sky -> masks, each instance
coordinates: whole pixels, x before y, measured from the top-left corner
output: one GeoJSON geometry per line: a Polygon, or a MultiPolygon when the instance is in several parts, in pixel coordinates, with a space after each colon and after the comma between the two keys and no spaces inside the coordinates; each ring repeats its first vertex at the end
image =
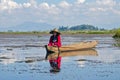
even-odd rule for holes
{"type": "Polygon", "coordinates": [[[9,27],[14,26],[27,22],[35,22],[46,23],[50,24],[54,26],[71,26],[84,24],[88,24],[96,26],[102,28],[109,29],[116,28],[120,28],[120,0],[0,0],[0,28],[3,27],[9,27]]]}

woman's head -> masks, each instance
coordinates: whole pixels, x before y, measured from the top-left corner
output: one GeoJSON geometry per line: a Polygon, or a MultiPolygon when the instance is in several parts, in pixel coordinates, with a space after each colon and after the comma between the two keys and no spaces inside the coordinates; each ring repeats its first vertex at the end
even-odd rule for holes
{"type": "Polygon", "coordinates": [[[53,32],[53,35],[56,36],[57,34],[57,32],[53,32]]]}
{"type": "Polygon", "coordinates": [[[50,34],[57,35],[59,35],[61,33],[57,30],[59,29],[54,28],[54,29],[50,31],[50,34]]]}

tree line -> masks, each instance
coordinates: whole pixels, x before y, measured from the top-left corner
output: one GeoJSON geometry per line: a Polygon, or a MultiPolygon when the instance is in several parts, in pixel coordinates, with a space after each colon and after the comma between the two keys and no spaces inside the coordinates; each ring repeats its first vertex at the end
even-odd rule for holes
{"type": "Polygon", "coordinates": [[[106,30],[103,28],[99,28],[92,25],[82,24],[83,25],[71,26],[73,27],[65,26],[60,26],[59,29],[60,31],[73,30],[106,30]]]}

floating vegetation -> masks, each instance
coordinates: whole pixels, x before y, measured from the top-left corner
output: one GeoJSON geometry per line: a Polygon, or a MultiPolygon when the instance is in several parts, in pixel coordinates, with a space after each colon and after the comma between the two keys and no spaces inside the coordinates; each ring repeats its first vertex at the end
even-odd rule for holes
{"type": "Polygon", "coordinates": [[[115,32],[115,36],[114,34],[113,38],[120,38],[120,29],[117,29],[115,32]]]}

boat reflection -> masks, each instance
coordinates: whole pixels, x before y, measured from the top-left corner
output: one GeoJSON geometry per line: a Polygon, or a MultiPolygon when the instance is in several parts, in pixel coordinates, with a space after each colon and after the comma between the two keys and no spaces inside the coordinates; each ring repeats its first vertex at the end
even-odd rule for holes
{"type": "MultiPolygon", "coordinates": [[[[85,49],[83,50],[73,51],[61,52],[60,55],[62,57],[77,56],[98,56],[97,51],[94,49],[85,49]]],[[[53,54],[48,54],[50,55],[46,54],[48,55],[47,58],[48,60],[52,58],[57,58],[58,54],[56,53],[51,53],[53,54]]]]}
{"type": "MultiPolygon", "coordinates": [[[[62,57],[66,57],[75,56],[98,56],[97,51],[93,49],[85,49],[85,50],[71,51],[62,52],[58,53],[47,53],[46,55],[46,59],[49,60],[50,65],[52,69],[51,68],[50,72],[55,72],[53,73],[60,72],[61,60],[62,57]]],[[[83,63],[80,63],[82,64],[83,64],[83,65],[80,65],[83,67],[84,65],[83,63]]]]}

